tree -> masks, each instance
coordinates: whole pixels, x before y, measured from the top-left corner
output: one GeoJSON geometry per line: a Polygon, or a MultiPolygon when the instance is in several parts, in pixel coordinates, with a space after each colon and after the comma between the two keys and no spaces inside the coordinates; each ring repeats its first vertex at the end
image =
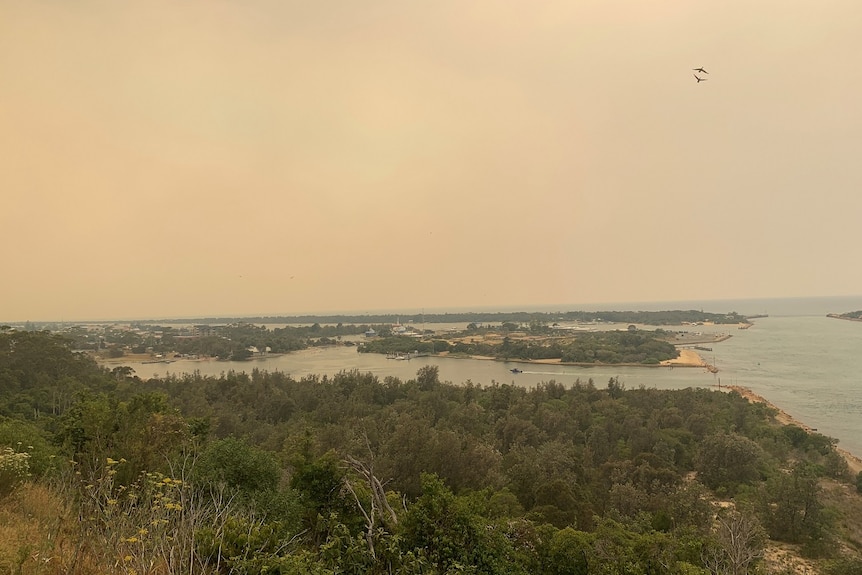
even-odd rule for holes
{"type": "Polygon", "coordinates": [[[58,431],[56,435],[58,442],[71,451],[78,462],[87,464],[87,472],[94,472],[102,467],[104,461],[109,457],[119,456],[114,448],[114,435],[119,426],[118,403],[114,397],[110,399],[104,395],[82,394],[78,399],[60,418],[58,431]]]}
{"type": "Polygon", "coordinates": [[[610,377],[607,387],[610,397],[614,399],[619,399],[623,394],[625,390],[625,385],[620,383],[619,377],[610,377]]]}
{"type": "Polygon", "coordinates": [[[268,490],[275,490],[278,486],[281,475],[281,469],[274,454],[254,447],[242,440],[234,437],[230,437],[208,444],[201,454],[194,469],[194,478],[203,485],[213,488],[224,486],[231,492],[249,495],[268,490]]]}
{"type": "Polygon", "coordinates": [[[329,452],[318,458],[312,455],[307,441],[301,452],[293,461],[293,472],[290,478],[290,487],[299,492],[303,507],[302,520],[308,532],[308,538],[315,546],[324,542],[331,533],[331,528],[340,523],[355,527],[362,526],[362,520],[355,515],[355,504],[343,488],[344,484],[345,470],[333,452],[329,452]]]}
{"type": "Polygon", "coordinates": [[[245,348],[241,348],[233,351],[230,357],[230,361],[244,361],[249,359],[253,355],[251,351],[245,348]]]}
{"type": "Polygon", "coordinates": [[[134,374],[135,370],[129,366],[119,366],[112,369],[111,373],[118,381],[122,381],[127,379],[131,379],[134,374]]]}
{"type": "Polygon", "coordinates": [[[764,522],[772,538],[793,543],[812,542],[823,537],[826,520],[822,513],[822,505],[819,500],[820,489],[817,475],[813,467],[804,463],[797,463],[790,472],[781,472],[766,483],[761,498],[762,505],[761,510],[764,522]]]}
{"type": "Polygon", "coordinates": [[[417,382],[421,390],[428,391],[432,389],[440,384],[439,377],[439,367],[435,365],[429,365],[421,367],[417,372],[417,382]]]}
{"type": "Polygon", "coordinates": [[[759,478],[759,465],[763,458],[763,452],[758,444],[744,436],[734,433],[721,433],[704,438],[696,463],[696,470],[701,481],[710,488],[715,490],[721,488],[733,493],[739,484],[749,484],[759,478]]]}
{"type": "Polygon", "coordinates": [[[129,463],[119,472],[118,479],[131,482],[141,471],[153,472],[166,471],[165,464],[179,454],[189,438],[189,427],[185,420],[169,404],[167,396],[156,392],[136,394],[127,402],[120,403],[116,408],[116,421],[111,440],[113,447],[111,456],[125,458],[129,463]]]}
{"type": "Polygon", "coordinates": [[[531,513],[531,517],[536,517],[559,528],[570,526],[577,526],[577,520],[578,502],[575,494],[569,483],[560,478],[556,478],[536,487],[535,504],[531,513]]]}
{"type": "Polygon", "coordinates": [[[830,450],[824,457],[823,467],[826,476],[844,481],[850,480],[851,475],[849,466],[846,460],[841,454],[834,450],[830,450]]]}
{"type": "Polygon", "coordinates": [[[766,533],[754,515],[733,510],[728,512],[719,514],[716,519],[712,543],[704,548],[702,558],[704,564],[712,575],[747,575],[751,566],[763,556],[764,545],[767,538],[766,533]]]}
{"type": "Polygon", "coordinates": [[[350,492],[366,523],[366,540],[371,558],[378,559],[375,550],[375,539],[376,529],[388,527],[390,530],[397,525],[398,521],[397,515],[387,499],[382,483],[374,474],[373,457],[368,464],[349,455],[344,458],[344,464],[360,476],[363,485],[355,487],[348,475],[344,479],[344,486],[350,492]],[[358,493],[365,490],[361,488],[366,488],[368,493],[367,502],[363,504],[363,500],[358,493]]]}
{"type": "Polygon", "coordinates": [[[436,475],[422,474],[422,494],[405,515],[402,523],[405,542],[408,548],[423,549],[429,559],[441,573],[457,572],[466,568],[473,574],[510,573],[502,563],[504,552],[493,550],[488,529],[482,527],[479,518],[471,513],[466,507],[443,483],[436,475]]]}
{"type": "Polygon", "coordinates": [[[568,527],[553,534],[544,559],[543,571],[550,575],[589,575],[590,569],[588,555],[592,553],[591,547],[594,539],[588,534],[568,527]]]}

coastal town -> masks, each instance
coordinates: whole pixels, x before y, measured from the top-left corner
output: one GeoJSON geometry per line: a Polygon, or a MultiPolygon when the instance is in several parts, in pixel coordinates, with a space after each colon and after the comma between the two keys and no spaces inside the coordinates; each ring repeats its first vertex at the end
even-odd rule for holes
{"type": "Polygon", "coordinates": [[[712,351],[711,345],[730,338],[732,329],[745,329],[751,325],[747,318],[733,314],[708,314],[691,312],[622,312],[546,314],[500,314],[470,315],[454,318],[394,317],[387,323],[361,321],[365,319],[381,320],[386,318],[343,317],[320,318],[312,323],[289,323],[281,318],[259,323],[232,320],[219,322],[131,322],[25,325],[18,327],[28,331],[46,329],[70,339],[74,348],[106,364],[133,363],[168,363],[178,360],[243,360],[322,346],[355,346],[359,352],[381,353],[395,357],[406,354],[427,355],[571,365],[592,365],[601,364],[716,368],[702,356],[712,351]],[[438,322],[442,318],[462,321],[438,322]]]}

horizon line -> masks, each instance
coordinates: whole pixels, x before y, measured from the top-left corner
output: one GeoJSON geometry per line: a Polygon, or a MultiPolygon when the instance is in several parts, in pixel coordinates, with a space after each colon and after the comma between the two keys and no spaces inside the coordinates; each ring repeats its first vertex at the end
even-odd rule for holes
{"type": "MultiPolygon", "coordinates": [[[[697,304],[692,309],[703,309],[703,304],[712,303],[807,300],[820,300],[850,298],[862,298],[859,294],[844,295],[767,297],[734,298],[608,302],[573,304],[540,304],[501,306],[449,307],[419,308],[419,311],[406,311],[402,309],[344,310],[335,311],[291,313],[284,312],[272,313],[204,314],[189,316],[96,318],[86,319],[71,319],[0,321],[0,325],[35,323],[119,323],[142,322],[192,322],[197,320],[260,319],[384,315],[421,315],[425,313],[433,315],[476,313],[564,313],[576,311],[603,312],[618,311],[675,311],[681,308],[646,309],[620,308],[612,309],[607,307],[600,310],[601,306],[630,306],[645,305],[652,307],[662,304],[697,304]]],[[[710,311],[710,313],[731,313],[736,310],[710,311]]]]}

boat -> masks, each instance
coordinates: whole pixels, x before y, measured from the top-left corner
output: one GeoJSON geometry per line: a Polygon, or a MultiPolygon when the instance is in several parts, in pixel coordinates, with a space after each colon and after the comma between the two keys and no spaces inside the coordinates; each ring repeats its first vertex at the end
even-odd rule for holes
{"type": "Polygon", "coordinates": [[[522,373],[523,373],[523,371],[517,368],[514,368],[510,369],[511,373],[515,374],[522,373]]]}

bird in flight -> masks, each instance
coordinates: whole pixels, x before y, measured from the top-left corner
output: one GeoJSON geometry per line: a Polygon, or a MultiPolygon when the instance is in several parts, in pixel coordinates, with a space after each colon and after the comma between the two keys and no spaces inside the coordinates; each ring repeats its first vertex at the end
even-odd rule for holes
{"type": "Polygon", "coordinates": [[[694,77],[696,78],[698,84],[699,83],[707,80],[706,78],[702,78],[698,77],[695,73],[694,77]]]}
{"type": "Polygon", "coordinates": [[[704,68],[700,67],[701,68],[694,68],[693,70],[704,74],[708,74],[708,73],[704,68]]]}

